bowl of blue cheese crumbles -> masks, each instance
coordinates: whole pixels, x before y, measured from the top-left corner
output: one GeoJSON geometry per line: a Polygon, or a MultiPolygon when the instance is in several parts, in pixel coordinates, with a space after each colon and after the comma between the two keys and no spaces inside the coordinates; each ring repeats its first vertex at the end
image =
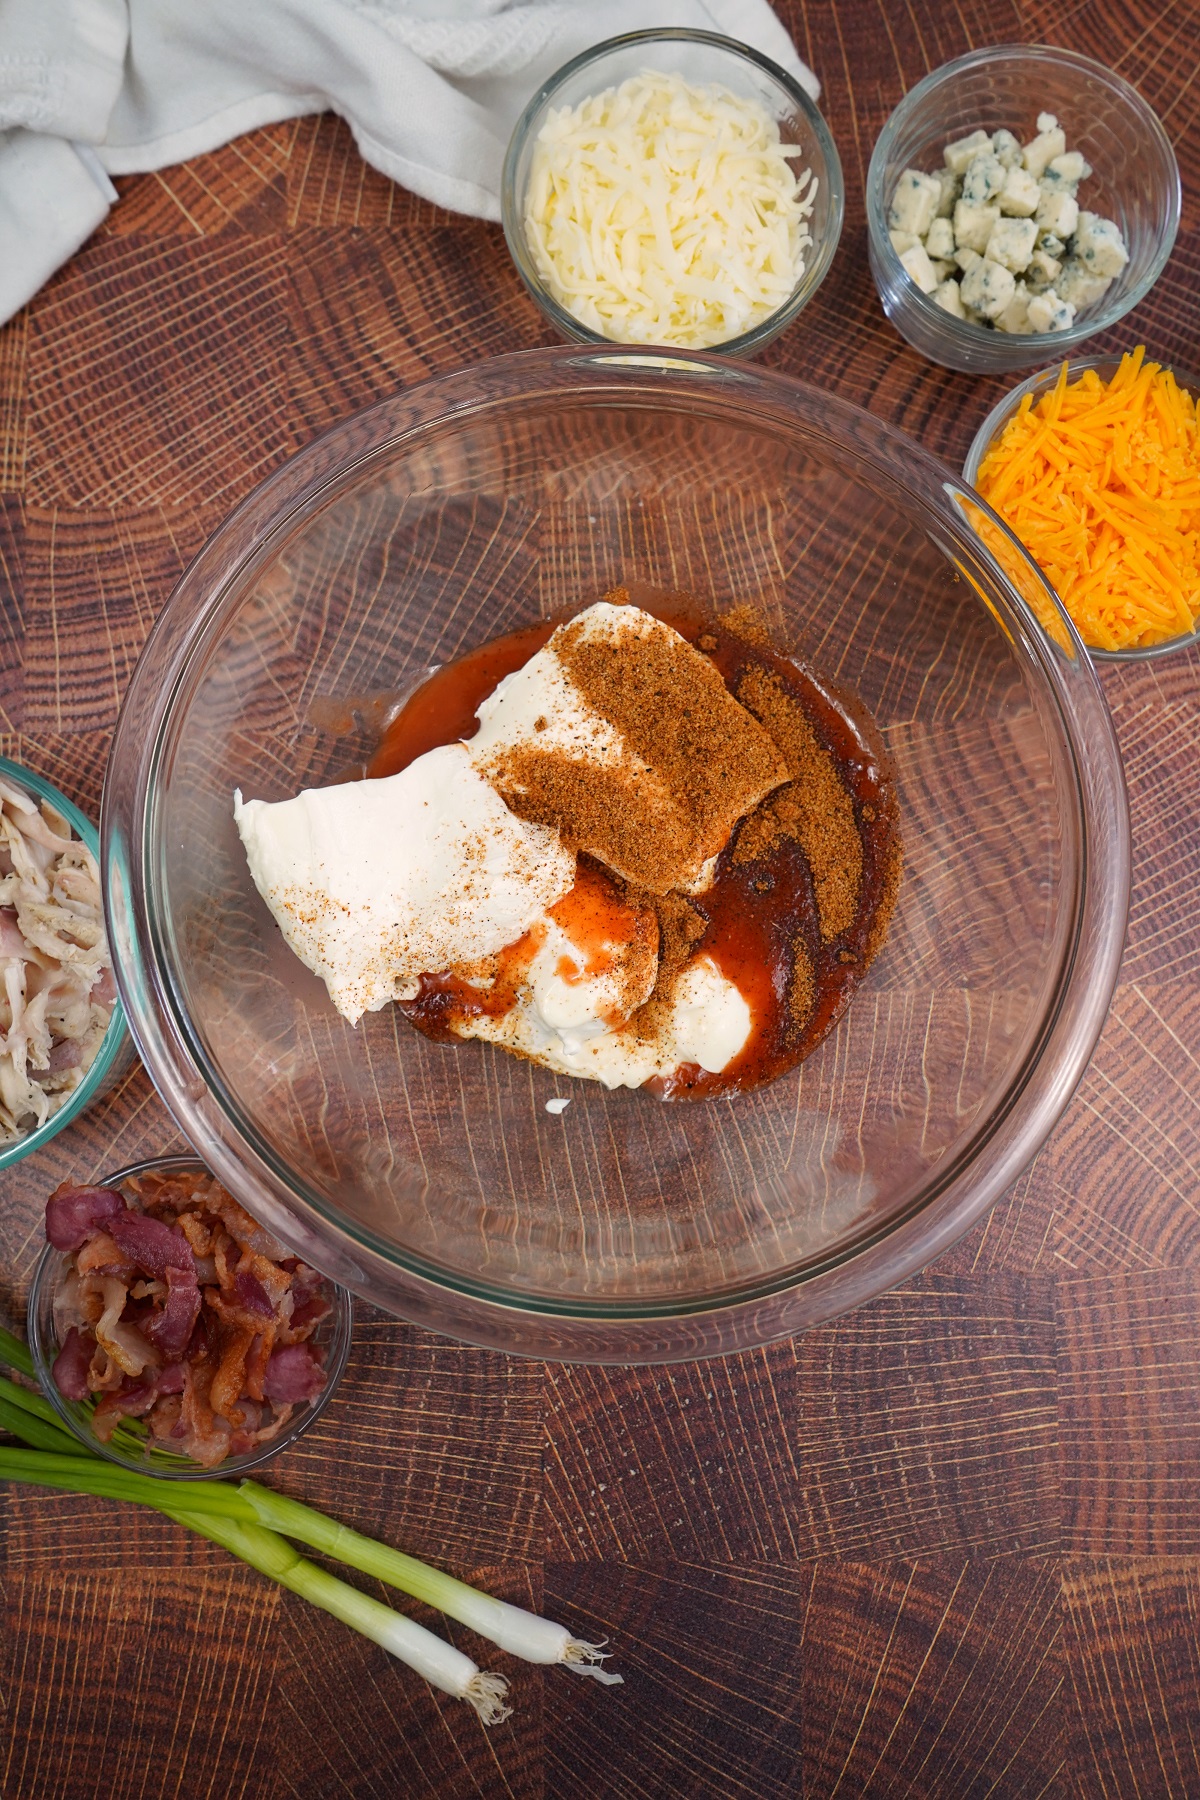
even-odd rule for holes
{"type": "Polygon", "coordinates": [[[1160,123],[1136,91],[1110,70],[1072,53],[1042,46],[994,46],[937,69],[906,96],[879,137],[868,177],[867,202],[871,266],[885,311],[906,339],[933,359],[953,368],[985,371],[1021,368],[1044,360],[1051,341],[1056,355],[1111,324],[1140,299],[1166,263],[1179,222],[1179,180],[1173,152],[1160,123]]]}
{"type": "Polygon", "coordinates": [[[1067,331],[1079,311],[1101,299],[1130,259],[1118,224],[1080,207],[1077,193],[1093,172],[1080,151],[1066,149],[1065,134],[1054,113],[1041,113],[1036,136],[1025,147],[1006,127],[989,134],[981,129],[945,146],[943,167],[932,174],[909,168],[900,175],[888,212],[889,238],[911,280],[948,313],[983,327],[1018,334],[1067,331]]]}

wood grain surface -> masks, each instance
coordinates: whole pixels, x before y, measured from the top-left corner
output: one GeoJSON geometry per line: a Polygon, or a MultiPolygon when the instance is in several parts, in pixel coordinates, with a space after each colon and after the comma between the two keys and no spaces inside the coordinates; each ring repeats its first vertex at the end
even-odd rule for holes
{"type": "MultiPolygon", "coordinates": [[[[1066,1116],[1031,1168],[968,1239],[905,1288],[797,1341],[722,1362],[645,1370],[546,1367],[452,1344],[363,1310],[347,1382],[320,1426],[271,1468],[278,1486],[611,1644],[627,1684],[611,1690],[487,1657],[513,1677],[514,1719],[491,1731],[343,1628],[164,1522],[112,1504],[0,1488],[0,1795],[6,1800],[542,1799],[577,1791],[594,1800],[772,1800],[1200,1796],[1200,767],[1195,754],[1198,654],[1103,673],[1128,772],[1136,859],[1128,947],[1108,1027],[1066,1116]]],[[[0,337],[0,750],[46,772],[94,814],[114,715],[148,627],[185,563],[232,504],[322,426],[423,376],[551,340],[523,295],[497,228],[437,211],[363,166],[344,127],[328,116],[275,126],[181,167],[121,181],[122,199],[99,232],[0,337]]],[[[1098,57],[1135,82],[1166,123],[1184,174],[1184,229],[1152,295],[1105,342],[1196,365],[1200,255],[1200,5],[1197,0],[779,1],[801,53],[816,70],[848,180],[847,226],[830,277],[801,319],[763,358],[898,423],[956,465],[1001,386],[925,365],[884,322],[867,270],[862,188],[874,137],[903,92],[931,68],[975,45],[1017,39],[1065,44],[1098,57]]],[[[19,1318],[49,1187],[179,1143],[143,1072],[135,1070],[112,1097],[0,1185],[0,1306],[19,1318]]]]}

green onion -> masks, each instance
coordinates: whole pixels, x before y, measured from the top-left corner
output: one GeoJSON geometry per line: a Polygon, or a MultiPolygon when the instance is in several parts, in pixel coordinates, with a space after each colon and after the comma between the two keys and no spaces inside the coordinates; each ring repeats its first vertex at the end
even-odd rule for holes
{"type": "Polygon", "coordinates": [[[180,1523],[219,1544],[266,1575],[367,1636],[446,1692],[469,1703],[486,1726],[509,1717],[512,1709],[503,1703],[508,1684],[506,1677],[481,1671],[473,1660],[420,1625],[357,1590],[304,1559],[282,1537],[257,1525],[246,1525],[173,1506],[168,1510],[180,1523]]]}
{"type": "MultiPolygon", "coordinates": [[[[0,1477],[143,1504],[159,1510],[176,1505],[174,1493],[154,1477],[142,1476],[96,1458],[0,1447],[0,1477]]],[[[222,1483],[199,1481],[178,1502],[191,1510],[246,1523],[256,1523],[256,1516],[236,1490],[222,1483]]]]}
{"type": "Polygon", "coordinates": [[[38,1416],[66,1435],[59,1416],[40,1390],[34,1390],[23,1387],[0,1375],[0,1397],[30,1413],[38,1416]]]}
{"type": "MultiPolygon", "coordinates": [[[[0,1478],[147,1505],[210,1540],[369,1637],[445,1691],[469,1701],[485,1725],[507,1718],[505,1677],[482,1672],[471,1659],[419,1625],[302,1558],[285,1538],[292,1538],[382,1580],[454,1618],[507,1651],[536,1664],[558,1665],[613,1685],[623,1678],[600,1667],[604,1647],[572,1637],[565,1628],[519,1607],[495,1599],[445,1573],[336,1523],[313,1509],[248,1480],[235,1489],[220,1480],[196,1480],[183,1489],[105,1461],[69,1436],[44,1397],[0,1376],[0,1427],[33,1447],[25,1450],[0,1447],[0,1478]]],[[[33,1364],[24,1344],[0,1327],[0,1359],[18,1372],[33,1375],[33,1364]]]]}
{"type": "Polygon", "coordinates": [[[32,1356],[26,1345],[9,1331],[0,1326],[0,1362],[33,1380],[37,1378],[32,1356]]]}
{"type": "Polygon", "coordinates": [[[0,1429],[23,1439],[38,1449],[71,1457],[74,1462],[89,1459],[89,1453],[78,1441],[72,1438],[56,1424],[52,1426],[39,1416],[0,1395],[0,1429]]]}
{"type": "MultiPolygon", "coordinates": [[[[144,1504],[214,1542],[376,1642],[435,1685],[470,1704],[485,1725],[501,1721],[511,1712],[503,1700],[508,1684],[505,1677],[481,1671],[475,1662],[434,1634],[302,1558],[282,1537],[258,1524],[253,1510],[239,1492],[218,1482],[198,1481],[180,1493],[157,1481],[90,1458],[0,1447],[0,1478],[144,1504]]],[[[19,1415],[25,1422],[14,1429],[31,1441],[43,1423],[31,1414],[19,1415]]]]}
{"type": "Polygon", "coordinates": [[[562,1664],[577,1674],[590,1675],[607,1684],[620,1684],[622,1677],[599,1667],[603,1647],[572,1637],[565,1628],[515,1605],[499,1601],[445,1573],[341,1525],[309,1507],[248,1480],[242,1480],[238,1492],[248,1500],[260,1522],[276,1532],[305,1543],[436,1608],[508,1652],[538,1665],[562,1664]]]}

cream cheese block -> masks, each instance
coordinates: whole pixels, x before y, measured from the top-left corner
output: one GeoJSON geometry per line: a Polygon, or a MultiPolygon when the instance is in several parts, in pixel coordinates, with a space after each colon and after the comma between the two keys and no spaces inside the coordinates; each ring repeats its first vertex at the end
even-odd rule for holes
{"type": "Polygon", "coordinates": [[[303,791],[292,799],[271,803],[235,795],[234,815],[255,884],[296,956],[325,982],[335,1006],[351,1023],[392,1000],[413,997],[422,974],[481,959],[514,942],[573,886],[576,860],[552,829],[516,818],[474,764],[464,745],[434,748],[395,776],[303,791]]]}

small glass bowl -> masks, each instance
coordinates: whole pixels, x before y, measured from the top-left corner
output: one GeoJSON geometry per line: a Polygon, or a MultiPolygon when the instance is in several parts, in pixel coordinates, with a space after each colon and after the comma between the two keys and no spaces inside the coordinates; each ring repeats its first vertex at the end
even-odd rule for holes
{"type": "MultiPolygon", "coordinates": [[[[1122,360],[1118,355],[1063,359],[1024,380],[1001,399],[983,421],[970,447],[964,467],[964,479],[972,487],[976,487],[979,470],[990,446],[1016,412],[1027,393],[1035,398],[1053,387],[1059,378],[1063,360],[1069,360],[1070,372],[1068,379],[1074,379],[1092,368],[1107,382],[1116,372],[1122,360]]],[[[1110,651],[1084,644],[1092,661],[1119,664],[1154,659],[1194,647],[1200,642],[1199,622],[1193,631],[1150,645],[1110,651]]],[[[1200,378],[1171,364],[1171,370],[1180,386],[1195,398],[1200,399],[1200,378]]]]}
{"type": "MultiPolygon", "coordinates": [[[[51,1139],[118,1083],[133,1063],[135,1052],[120,999],[114,999],[107,1031],[84,1078],[54,1113],[41,1125],[18,1140],[0,1147],[0,1173],[30,1154],[44,1147],[51,1139]]],[[[42,776],[6,758],[0,756],[0,777],[52,806],[70,825],[75,835],[84,842],[99,864],[100,846],[98,830],[62,792],[42,776]]]]}
{"type": "MultiPolygon", "coordinates": [[[[348,1290],[331,1281],[325,1281],[334,1310],[317,1326],[310,1341],[324,1349],[326,1384],[315,1400],[298,1408],[289,1422],[274,1438],[241,1455],[231,1455],[211,1469],[147,1439],[144,1453],[132,1456],[94,1436],[87,1403],[70,1401],[60,1393],[51,1370],[59,1349],[52,1316],[55,1293],[68,1258],[48,1242],[36,1265],[27,1308],[27,1336],[41,1388],[66,1428],[91,1452],[138,1473],[186,1481],[246,1474],[293,1444],[323,1413],[341,1380],[348,1358],[352,1336],[353,1302],[348,1290]]],[[[194,1155],[148,1159],[101,1177],[101,1185],[120,1188],[128,1179],[152,1172],[172,1173],[209,1172],[194,1155]]]]}
{"type": "Polygon", "coordinates": [[[502,218],[507,245],[524,284],[544,315],[568,341],[601,346],[616,341],[597,334],[567,311],[546,290],[526,240],[524,225],[525,201],[534,146],[550,109],[574,105],[647,69],[679,74],[695,85],[716,84],[761,103],[778,121],[783,140],[800,146],[799,166],[811,169],[817,183],[814,209],[807,224],[813,238],[802,277],[788,300],[752,330],[706,349],[708,354],[751,357],[777,337],[813,297],[830,267],[841,233],[844,211],[844,184],[840,160],[829,129],[814,102],[791,75],[751,47],[718,34],[681,28],[639,31],[612,38],[580,54],[557,71],[532,98],[513,131],[505,159],[502,181],[502,218]]]}
{"type": "Polygon", "coordinates": [[[868,173],[866,193],[870,265],[884,311],[904,339],[933,362],[965,372],[1000,373],[1039,365],[1111,326],[1140,301],[1160,275],[1174,244],[1180,217],[1180,178],[1172,146],[1157,116],[1131,85],[1107,68],[1077,53],[1049,46],[998,45],[972,52],[935,70],[912,89],[893,112],[876,143],[868,173]],[[1103,298],[1065,332],[1012,335],[959,320],[943,310],[909,278],[888,236],[887,209],[898,177],[908,166],[930,171],[942,167],[944,145],[978,128],[993,131],[1006,126],[1026,142],[1035,134],[1038,113],[1054,112],[1065,132],[1068,150],[1081,150],[1094,171],[1082,188],[1085,208],[1118,222],[1130,259],[1103,298]]]}

